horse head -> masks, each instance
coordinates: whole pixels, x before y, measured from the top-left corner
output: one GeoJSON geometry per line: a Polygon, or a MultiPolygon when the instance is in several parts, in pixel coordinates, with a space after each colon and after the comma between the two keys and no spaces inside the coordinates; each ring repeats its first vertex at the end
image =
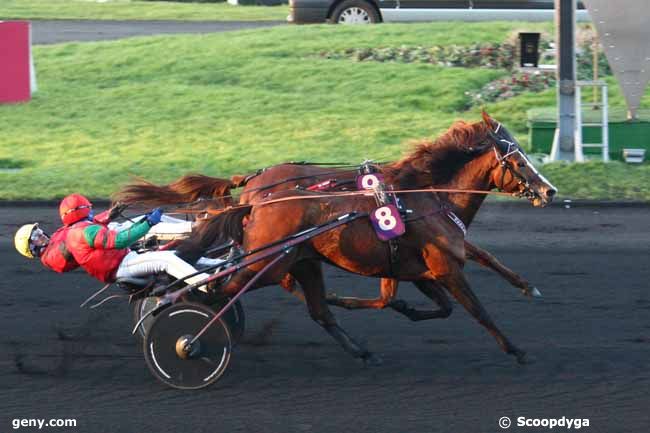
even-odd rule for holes
{"type": "Polygon", "coordinates": [[[557,192],[556,188],[535,168],[523,149],[505,126],[491,118],[487,113],[483,111],[482,116],[486,127],[488,137],[486,146],[491,147],[495,158],[495,168],[492,172],[492,184],[501,191],[512,193],[517,196],[526,198],[536,207],[543,207],[550,203],[557,192]]]}

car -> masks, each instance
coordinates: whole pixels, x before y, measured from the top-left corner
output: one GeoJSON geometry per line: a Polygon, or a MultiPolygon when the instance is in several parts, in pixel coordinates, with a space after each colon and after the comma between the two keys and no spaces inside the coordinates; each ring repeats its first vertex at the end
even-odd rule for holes
{"type": "MultiPolygon", "coordinates": [[[[290,14],[287,21],[299,24],[312,23],[369,24],[383,22],[443,21],[448,20],[481,21],[504,20],[514,19],[528,21],[537,21],[552,20],[554,16],[554,0],[289,0],[290,14]]],[[[579,2],[577,17],[581,22],[589,19],[583,4],[579,2]]]]}

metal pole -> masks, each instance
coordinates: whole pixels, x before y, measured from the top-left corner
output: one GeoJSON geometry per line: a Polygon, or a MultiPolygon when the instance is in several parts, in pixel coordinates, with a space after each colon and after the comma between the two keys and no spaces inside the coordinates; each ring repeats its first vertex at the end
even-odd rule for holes
{"type": "MultiPolygon", "coordinates": [[[[598,81],[599,77],[599,55],[598,51],[599,49],[598,38],[594,35],[592,46],[593,78],[594,82],[598,81]]],[[[593,109],[598,111],[598,86],[593,86],[593,109]]]]}
{"type": "Polygon", "coordinates": [[[558,116],[557,124],[559,129],[557,158],[562,160],[574,161],[575,127],[575,81],[576,77],[575,38],[575,20],[576,0],[556,0],[556,31],[558,70],[558,90],[557,94],[558,116]]]}
{"type": "Polygon", "coordinates": [[[603,154],[603,162],[609,162],[609,138],[608,115],[608,88],[606,83],[604,83],[601,88],[602,98],[602,125],[603,123],[602,132],[603,154]]]}
{"type": "Polygon", "coordinates": [[[277,256],[268,263],[247,282],[231,299],[209,322],[205,324],[203,328],[196,334],[188,344],[188,346],[194,343],[204,334],[206,330],[220,318],[250,287],[252,287],[255,282],[280,260],[286,256],[291,251],[292,247],[290,247],[277,256]]]}

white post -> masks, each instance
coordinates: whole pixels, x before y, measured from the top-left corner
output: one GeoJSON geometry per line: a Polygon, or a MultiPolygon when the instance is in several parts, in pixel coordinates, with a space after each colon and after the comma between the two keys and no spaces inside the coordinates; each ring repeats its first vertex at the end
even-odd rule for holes
{"type": "Polygon", "coordinates": [[[577,162],[584,162],[583,144],[582,131],[582,109],[581,86],[576,82],[575,89],[575,112],[574,135],[575,139],[574,148],[574,160],[577,162]]]}
{"type": "Polygon", "coordinates": [[[601,89],[602,95],[602,133],[603,155],[603,162],[609,162],[609,148],[608,107],[608,88],[606,84],[604,84],[601,89]]]}

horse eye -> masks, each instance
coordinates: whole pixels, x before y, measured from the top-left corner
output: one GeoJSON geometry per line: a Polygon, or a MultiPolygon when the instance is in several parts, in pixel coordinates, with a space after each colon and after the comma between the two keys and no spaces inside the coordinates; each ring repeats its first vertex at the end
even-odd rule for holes
{"type": "Polygon", "coordinates": [[[518,162],[518,164],[517,164],[519,168],[523,168],[527,165],[523,162],[518,162]]]}

